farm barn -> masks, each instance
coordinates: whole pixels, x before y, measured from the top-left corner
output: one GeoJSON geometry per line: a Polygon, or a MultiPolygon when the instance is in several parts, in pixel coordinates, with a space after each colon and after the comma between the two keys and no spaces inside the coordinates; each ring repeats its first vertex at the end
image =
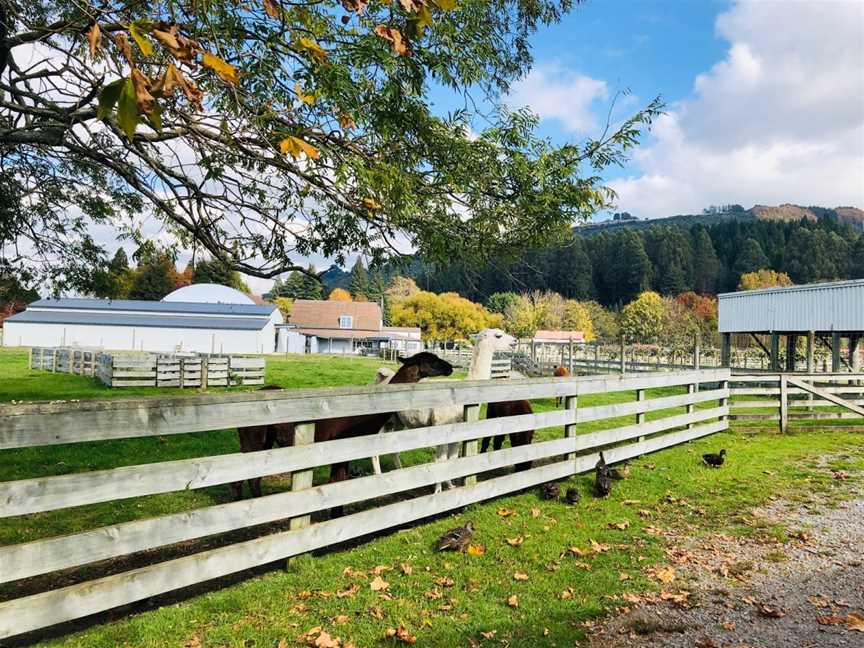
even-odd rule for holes
{"type": "Polygon", "coordinates": [[[96,347],[114,350],[139,350],[157,352],[186,351],[204,353],[269,353],[275,350],[276,325],[283,323],[282,315],[274,305],[259,305],[243,293],[224,286],[212,284],[196,284],[173,291],[161,301],[111,300],[74,298],[42,299],[32,303],[26,310],[7,319],[4,326],[3,345],[8,346],[69,346],[96,347]]]}
{"type": "Polygon", "coordinates": [[[796,345],[799,337],[807,340],[802,369],[811,374],[814,370],[814,351],[818,343],[831,352],[831,372],[859,371],[862,364],[862,348],[861,341],[864,336],[864,280],[845,281],[745,291],[718,295],[718,327],[722,337],[723,366],[728,366],[732,334],[749,334],[762,346],[756,335],[761,334],[770,336],[769,346],[763,348],[769,359],[770,369],[780,371],[780,346],[782,337],[786,346],[786,371],[796,371],[796,345]]]}

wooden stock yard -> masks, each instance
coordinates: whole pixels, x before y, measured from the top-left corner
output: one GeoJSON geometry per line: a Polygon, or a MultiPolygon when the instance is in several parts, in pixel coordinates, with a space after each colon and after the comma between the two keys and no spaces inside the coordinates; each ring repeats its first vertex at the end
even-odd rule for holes
{"type": "Polygon", "coordinates": [[[526,446],[467,456],[441,463],[425,463],[345,482],[306,487],[299,481],[295,490],[13,545],[0,548],[0,583],[7,583],[279,520],[293,520],[289,529],[0,603],[0,639],[62,623],[414,521],[592,469],[600,448],[613,463],[727,429],[728,369],[648,375],[529,379],[516,381],[452,381],[415,385],[211,394],[181,397],[0,406],[0,450],[158,435],[173,435],[231,427],[292,421],[302,423],[322,418],[458,404],[465,405],[467,422],[242,454],[228,454],[0,483],[0,517],[10,517],[172,491],[201,488],[253,477],[282,473],[307,474],[316,466],[456,442],[470,444],[480,438],[530,429],[564,428],[560,436],[526,446]],[[474,420],[480,403],[504,400],[551,398],[564,397],[565,409],[500,419],[474,420]],[[643,392],[655,388],[676,388],[659,397],[594,407],[576,407],[580,395],[608,392],[643,392]],[[367,501],[369,508],[344,517],[310,524],[305,516],[336,506],[367,501]],[[632,424],[580,434],[579,423],[632,415],[632,424]],[[427,494],[435,483],[462,477],[466,485],[436,494],[427,494]],[[527,460],[537,462],[530,471],[489,473],[527,460]],[[374,499],[405,492],[404,500],[376,506],[374,499]],[[644,422],[645,413],[669,409],[668,416],[644,422]]]}

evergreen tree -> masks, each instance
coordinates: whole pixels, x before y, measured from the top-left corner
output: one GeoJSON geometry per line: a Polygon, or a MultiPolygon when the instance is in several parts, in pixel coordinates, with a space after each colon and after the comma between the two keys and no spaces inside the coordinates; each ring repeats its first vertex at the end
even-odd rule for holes
{"type": "Polygon", "coordinates": [[[240,275],[237,271],[232,270],[228,265],[216,259],[207,259],[198,262],[194,268],[192,279],[192,284],[207,283],[212,283],[227,286],[245,292],[243,283],[240,275]]]}
{"type": "Polygon", "coordinates": [[[848,261],[849,277],[855,279],[864,279],[864,234],[862,234],[853,245],[849,246],[849,256],[848,261]]]}
{"type": "Polygon", "coordinates": [[[623,304],[634,300],[649,287],[652,273],[652,267],[651,262],[645,250],[641,237],[634,232],[628,230],[623,234],[617,247],[615,257],[611,261],[614,279],[614,298],[616,303],[623,304]]]}
{"type": "Polygon", "coordinates": [[[118,248],[108,266],[111,273],[115,275],[120,275],[129,270],[128,258],[124,248],[118,248]]]}
{"type": "Polygon", "coordinates": [[[761,246],[757,240],[753,238],[749,238],[745,240],[732,268],[738,276],[747,273],[770,267],[770,263],[761,246]]]}
{"type": "Polygon", "coordinates": [[[694,236],[693,247],[693,290],[700,295],[715,294],[722,270],[722,264],[718,258],[709,234],[704,227],[699,227],[694,236]]]}
{"type": "Polygon", "coordinates": [[[323,285],[316,275],[317,271],[314,266],[310,263],[305,274],[299,273],[301,277],[300,285],[302,294],[297,298],[312,300],[321,300],[323,293],[323,285]]]}
{"type": "Polygon", "coordinates": [[[379,304],[382,309],[382,318],[384,325],[389,325],[391,319],[389,298],[387,294],[387,286],[380,268],[376,266],[369,272],[369,284],[367,298],[371,301],[379,304]]]}
{"type": "Polygon", "coordinates": [[[356,301],[362,301],[368,299],[369,287],[369,278],[366,270],[360,257],[358,257],[351,271],[351,277],[349,290],[356,301]]]}
{"type": "Polygon", "coordinates": [[[588,299],[593,296],[594,290],[591,260],[588,255],[582,238],[574,235],[568,243],[552,252],[546,281],[542,281],[538,288],[548,288],[559,293],[565,297],[579,299],[588,299]]]}
{"type": "Polygon", "coordinates": [[[165,253],[147,254],[144,262],[139,264],[134,275],[129,293],[129,299],[158,301],[175,289],[176,271],[173,260],[165,253]]]}

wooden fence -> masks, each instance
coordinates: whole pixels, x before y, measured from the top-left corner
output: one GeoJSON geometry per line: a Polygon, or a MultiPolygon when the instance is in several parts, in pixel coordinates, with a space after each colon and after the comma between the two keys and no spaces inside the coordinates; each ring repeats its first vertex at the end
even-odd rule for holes
{"type": "Polygon", "coordinates": [[[611,464],[727,429],[729,370],[707,370],[699,372],[508,381],[445,381],[414,385],[203,394],[187,397],[0,405],[0,451],[16,448],[170,435],[290,421],[298,423],[295,447],[117,467],[112,469],[0,482],[0,517],[10,517],[188,489],[197,489],[260,476],[292,473],[292,491],[120,524],[0,548],[0,582],[12,582],[280,520],[291,520],[290,529],[55,589],[0,602],[0,639],[54,625],[410,522],[593,469],[602,448],[611,464]],[[463,404],[465,422],[319,443],[313,443],[314,421],[324,418],[463,404]],[[451,461],[423,463],[346,482],[312,486],[312,470],[317,466],[457,442],[464,443],[464,455],[451,461]],[[563,409],[498,419],[478,420],[481,402],[557,397],[565,399],[563,409]],[[564,429],[530,445],[478,455],[479,438],[560,427],[564,429]],[[625,391],[634,400],[608,405],[578,407],[580,395],[625,391]],[[311,524],[311,513],[362,502],[367,509],[339,518],[311,524]],[[430,495],[432,485],[448,479],[461,479],[463,486],[430,495]],[[599,431],[580,431],[580,424],[625,416],[599,431]],[[530,470],[502,474],[500,470],[525,461],[536,462],[530,470]],[[403,493],[405,500],[380,505],[377,498],[403,493]],[[646,413],[662,410],[665,417],[646,421],[646,413]],[[658,395],[653,388],[668,388],[658,395]]]}
{"type": "Polygon", "coordinates": [[[49,371],[82,375],[95,375],[98,363],[97,359],[102,350],[92,349],[61,347],[30,347],[28,365],[30,369],[45,370],[49,371]]]}
{"type": "Polygon", "coordinates": [[[847,419],[859,419],[862,425],[843,424],[843,430],[864,430],[864,374],[812,374],[776,373],[766,374],[733,375],[730,380],[731,408],[730,420],[755,422],[777,421],[781,432],[790,431],[791,423],[809,420],[818,420],[824,423],[847,419]]]}
{"type": "Polygon", "coordinates": [[[225,356],[211,356],[199,354],[163,354],[136,352],[105,352],[93,349],[80,349],[65,347],[31,347],[30,352],[29,368],[34,369],[94,376],[109,387],[194,387],[252,385],[264,384],[266,361],[263,357],[225,356]]]}

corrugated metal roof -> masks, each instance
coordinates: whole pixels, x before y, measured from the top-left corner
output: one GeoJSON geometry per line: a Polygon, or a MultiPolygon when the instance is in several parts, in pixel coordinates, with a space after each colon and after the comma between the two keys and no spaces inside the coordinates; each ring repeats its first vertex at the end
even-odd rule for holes
{"type": "Polygon", "coordinates": [[[161,315],[157,314],[135,314],[92,312],[79,312],[60,309],[46,311],[28,310],[17,314],[7,319],[6,322],[19,323],[109,326],[152,327],[191,329],[245,330],[256,331],[263,329],[271,321],[266,317],[228,318],[161,315]]]}
{"type": "Polygon", "coordinates": [[[778,288],[771,288],[722,294],[718,296],[718,328],[720,332],[800,332],[817,331],[864,332],[864,279],[778,288]]]}
{"type": "Polygon", "coordinates": [[[173,302],[134,300],[110,300],[86,298],[48,298],[38,300],[30,304],[30,308],[93,310],[113,312],[134,311],[141,311],[161,313],[189,313],[205,315],[239,315],[268,316],[276,309],[276,305],[184,302],[173,302]]]}

